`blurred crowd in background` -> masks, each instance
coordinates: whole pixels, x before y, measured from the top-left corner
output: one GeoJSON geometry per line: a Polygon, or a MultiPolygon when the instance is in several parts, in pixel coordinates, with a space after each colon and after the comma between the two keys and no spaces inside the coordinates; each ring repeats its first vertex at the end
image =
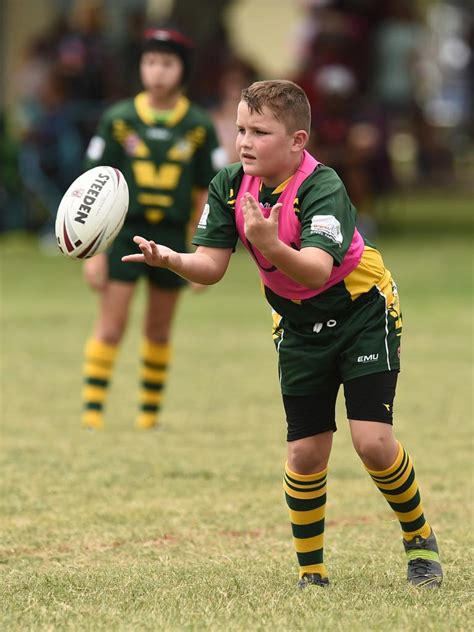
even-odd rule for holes
{"type": "MultiPolygon", "coordinates": [[[[302,8],[300,23],[290,36],[296,51],[297,69],[291,76],[278,76],[296,81],[306,90],[312,106],[312,130],[310,148],[319,160],[335,168],[342,177],[361,216],[365,216],[368,234],[376,199],[401,187],[470,186],[469,170],[474,137],[474,24],[472,4],[453,0],[439,0],[417,3],[412,0],[293,0],[302,8]]],[[[15,108],[0,112],[0,232],[21,229],[50,234],[58,204],[66,188],[81,172],[85,150],[104,108],[116,100],[134,95],[140,90],[138,67],[143,29],[150,23],[145,7],[134,9],[125,15],[126,25],[119,37],[111,35],[101,2],[80,2],[74,11],[60,12],[46,30],[37,33],[22,52],[22,60],[14,76],[15,108]]],[[[230,162],[237,160],[234,149],[235,111],[242,88],[263,77],[258,59],[242,59],[233,49],[224,10],[216,12],[214,5],[206,16],[206,3],[198,3],[207,28],[205,33],[189,24],[178,24],[172,12],[174,23],[196,39],[195,69],[187,94],[211,112],[230,162]]],[[[237,0],[220,1],[221,9],[237,0]]]]}

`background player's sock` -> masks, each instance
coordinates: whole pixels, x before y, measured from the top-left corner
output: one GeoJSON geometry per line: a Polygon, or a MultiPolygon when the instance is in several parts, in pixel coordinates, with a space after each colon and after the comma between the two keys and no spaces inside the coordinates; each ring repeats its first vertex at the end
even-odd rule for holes
{"type": "Polygon", "coordinates": [[[292,472],[286,463],[284,478],[284,488],[286,500],[288,506],[295,548],[299,565],[300,578],[307,574],[319,573],[323,579],[327,576],[327,570],[323,562],[324,531],[325,517],[327,469],[315,474],[303,475],[292,472]]]}
{"type": "Polygon", "coordinates": [[[170,343],[159,344],[151,342],[150,340],[144,339],[141,350],[140,389],[140,411],[136,422],[136,426],[141,429],[146,429],[153,428],[158,422],[158,414],[162,405],[164,390],[167,378],[169,364],[171,356],[171,347],[170,343]]]}
{"type": "Polygon", "coordinates": [[[83,405],[82,424],[88,428],[93,429],[101,429],[103,426],[103,412],[118,346],[104,343],[96,339],[92,338],[86,344],[84,354],[83,381],[84,380],[82,395],[83,399],[83,405]]]}
{"type": "Polygon", "coordinates": [[[395,513],[400,523],[404,540],[409,541],[419,534],[423,538],[428,538],[431,532],[431,528],[424,516],[420,495],[411,458],[399,442],[399,451],[395,461],[391,467],[382,471],[377,471],[366,468],[375,484],[382,493],[395,513]]]}

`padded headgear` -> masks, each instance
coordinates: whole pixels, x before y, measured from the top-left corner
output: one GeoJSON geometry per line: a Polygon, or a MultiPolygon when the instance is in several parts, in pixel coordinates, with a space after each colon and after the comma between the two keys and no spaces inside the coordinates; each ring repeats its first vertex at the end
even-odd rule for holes
{"type": "Polygon", "coordinates": [[[166,28],[150,28],[145,30],[144,35],[144,41],[142,53],[153,51],[161,51],[173,53],[181,59],[183,66],[182,84],[186,82],[189,76],[191,68],[191,56],[194,46],[193,41],[181,32],[174,29],[166,28]]]}

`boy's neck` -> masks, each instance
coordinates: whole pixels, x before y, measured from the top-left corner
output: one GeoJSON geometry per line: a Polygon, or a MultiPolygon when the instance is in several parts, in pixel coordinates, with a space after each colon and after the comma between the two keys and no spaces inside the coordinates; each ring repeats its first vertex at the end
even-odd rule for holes
{"type": "Polygon", "coordinates": [[[292,161],[288,168],[282,170],[282,172],[274,177],[270,177],[260,176],[260,179],[264,187],[276,189],[282,184],[292,177],[295,173],[299,167],[302,161],[303,153],[298,153],[292,161]]]}
{"type": "Polygon", "coordinates": [[[177,103],[182,96],[182,92],[178,91],[165,96],[157,97],[150,92],[147,92],[148,98],[148,104],[153,110],[162,111],[170,110],[174,109],[177,103]]]}

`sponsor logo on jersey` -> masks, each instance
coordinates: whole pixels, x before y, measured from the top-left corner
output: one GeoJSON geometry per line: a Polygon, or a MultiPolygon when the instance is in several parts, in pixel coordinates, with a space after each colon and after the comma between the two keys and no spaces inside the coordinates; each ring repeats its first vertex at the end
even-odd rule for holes
{"type": "Polygon", "coordinates": [[[340,223],[333,215],[314,215],[311,221],[311,229],[310,227],[311,234],[318,234],[326,237],[330,239],[340,246],[342,245],[343,240],[340,223]]]}
{"type": "Polygon", "coordinates": [[[366,363],[373,362],[377,361],[379,357],[379,353],[373,353],[369,355],[362,355],[357,358],[357,362],[360,363],[366,363]]]}
{"type": "Polygon", "coordinates": [[[146,136],[151,139],[156,140],[166,141],[170,139],[172,135],[172,131],[170,129],[158,128],[148,128],[146,131],[146,136]]]}
{"type": "Polygon", "coordinates": [[[198,223],[198,228],[206,228],[207,226],[207,222],[210,210],[210,208],[209,204],[205,204],[203,211],[198,223]]]}

